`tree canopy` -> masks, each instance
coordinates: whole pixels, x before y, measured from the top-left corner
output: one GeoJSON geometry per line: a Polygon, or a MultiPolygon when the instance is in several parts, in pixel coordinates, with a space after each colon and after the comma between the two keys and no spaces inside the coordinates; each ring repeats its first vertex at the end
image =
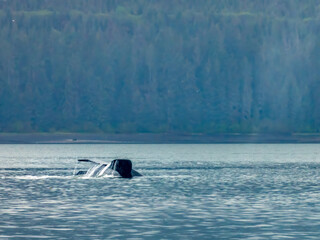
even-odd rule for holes
{"type": "Polygon", "coordinates": [[[153,0],[107,0],[30,0],[26,1],[12,0],[0,0],[0,132],[98,132],[113,133],[168,132],[191,133],[248,133],[265,132],[269,133],[320,132],[320,126],[320,9],[320,2],[315,0],[216,0],[210,1],[196,0],[159,1],[153,0]]]}

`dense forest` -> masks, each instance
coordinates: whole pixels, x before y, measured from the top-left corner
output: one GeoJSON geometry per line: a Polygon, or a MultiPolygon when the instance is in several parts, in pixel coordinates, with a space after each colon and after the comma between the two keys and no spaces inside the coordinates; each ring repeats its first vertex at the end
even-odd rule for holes
{"type": "Polygon", "coordinates": [[[161,1],[157,0],[27,0],[0,0],[0,132],[84,132],[129,133],[151,132],[156,133],[269,133],[320,132],[320,2],[316,0],[214,0],[210,1],[196,0],[161,1]]]}

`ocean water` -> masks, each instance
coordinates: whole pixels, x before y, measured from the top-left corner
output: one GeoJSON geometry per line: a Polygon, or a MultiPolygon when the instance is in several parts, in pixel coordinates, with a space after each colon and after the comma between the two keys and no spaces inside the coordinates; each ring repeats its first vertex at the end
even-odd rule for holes
{"type": "Polygon", "coordinates": [[[149,144],[115,144],[65,145],[61,144],[43,145],[0,145],[0,239],[320,239],[320,145],[316,144],[183,144],[149,144]],[[115,158],[128,158],[132,160],[134,169],[140,172],[143,176],[130,179],[114,178],[84,178],[72,176],[78,158],[86,158],[99,162],[107,162],[115,158]]]}

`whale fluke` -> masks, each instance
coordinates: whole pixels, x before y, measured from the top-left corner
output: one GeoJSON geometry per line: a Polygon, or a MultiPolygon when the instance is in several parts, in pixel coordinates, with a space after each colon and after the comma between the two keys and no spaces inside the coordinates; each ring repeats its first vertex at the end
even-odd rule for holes
{"type": "Polygon", "coordinates": [[[88,162],[96,164],[100,164],[96,162],[88,159],[78,159],[78,162],[88,162]]]}
{"type": "Polygon", "coordinates": [[[93,166],[89,169],[86,171],[79,171],[75,173],[76,169],[75,168],[74,175],[83,175],[87,177],[95,177],[112,176],[116,176],[124,178],[131,178],[134,176],[143,176],[132,168],[132,164],[131,160],[127,159],[116,159],[112,160],[110,164],[102,163],[98,163],[88,159],[78,159],[78,162],[87,162],[95,164],[95,166],[93,166]]]}

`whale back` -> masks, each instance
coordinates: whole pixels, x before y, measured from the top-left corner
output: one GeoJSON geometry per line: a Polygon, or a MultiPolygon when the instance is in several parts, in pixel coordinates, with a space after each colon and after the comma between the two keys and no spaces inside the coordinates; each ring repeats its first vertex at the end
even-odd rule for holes
{"type": "Polygon", "coordinates": [[[131,160],[127,159],[116,159],[111,162],[110,168],[116,171],[124,178],[131,178],[132,176],[132,164],[131,160]]]}

